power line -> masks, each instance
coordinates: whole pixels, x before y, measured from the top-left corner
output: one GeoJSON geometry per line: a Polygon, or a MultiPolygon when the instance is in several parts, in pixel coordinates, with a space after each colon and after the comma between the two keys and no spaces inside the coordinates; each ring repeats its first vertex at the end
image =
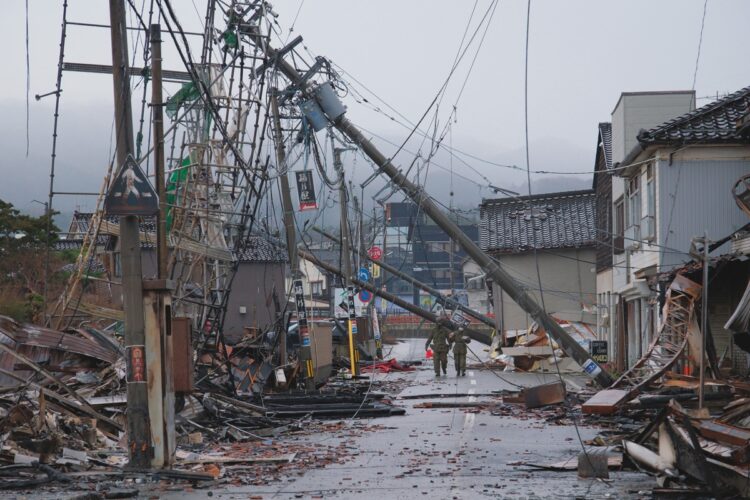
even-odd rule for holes
{"type": "Polygon", "coordinates": [[[697,75],[698,71],[704,30],[705,21],[707,9],[708,0],[704,0],[703,12],[702,15],[698,46],[695,64],[692,86],[691,88],[694,90],[696,85],[697,75]]]}

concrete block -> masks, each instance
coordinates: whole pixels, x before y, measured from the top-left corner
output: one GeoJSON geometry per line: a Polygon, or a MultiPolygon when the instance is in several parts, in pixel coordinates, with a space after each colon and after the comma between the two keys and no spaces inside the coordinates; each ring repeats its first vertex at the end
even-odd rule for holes
{"type": "Polygon", "coordinates": [[[565,399],[566,392],[564,383],[555,382],[523,389],[525,403],[527,408],[536,408],[549,405],[562,403],[565,399]]]}
{"type": "Polygon", "coordinates": [[[609,478],[608,469],[608,459],[606,450],[588,450],[585,452],[581,452],[578,456],[578,478],[609,478]]]}

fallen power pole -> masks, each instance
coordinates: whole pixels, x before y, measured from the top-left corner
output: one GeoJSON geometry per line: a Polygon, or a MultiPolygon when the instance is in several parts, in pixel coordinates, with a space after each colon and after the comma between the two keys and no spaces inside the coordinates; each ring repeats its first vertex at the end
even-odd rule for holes
{"type": "MultiPolygon", "coordinates": [[[[353,276],[349,281],[353,284],[374,294],[426,320],[436,324],[440,321],[439,315],[434,314],[395,295],[380,289],[370,283],[362,281],[353,276]]],[[[298,248],[297,252],[300,257],[329,272],[343,277],[343,271],[336,267],[320,260],[313,254],[298,248]]],[[[486,345],[491,345],[492,339],[492,335],[467,327],[463,330],[470,338],[486,345]]],[[[461,326],[449,321],[451,328],[457,329],[461,326]]]]}
{"type": "Polygon", "coordinates": [[[315,99],[331,123],[354,143],[406,194],[472,258],[486,273],[497,284],[525,311],[544,328],[547,333],[559,344],[562,349],[602,386],[607,387],[613,382],[613,378],[593,360],[587,350],[579,344],[518,284],[512,276],[499,266],[497,262],[483,251],[436,205],[422,188],[412,182],[393,165],[359,130],[354,124],[347,119],[340,103],[331,101],[325,91],[320,90],[328,84],[324,84],[309,91],[307,83],[295,68],[280,55],[278,51],[263,43],[261,47],[293,85],[307,94],[310,98],[315,99]]]}
{"type": "MultiPolygon", "coordinates": [[[[496,324],[492,319],[446,296],[436,289],[418,280],[404,272],[382,260],[374,260],[366,252],[359,252],[360,256],[377,265],[401,279],[423,290],[437,298],[437,302],[445,306],[446,305],[459,310],[489,326],[494,329],[496,324]]],[[[340,240],[335,236],[315,226],[313,230],[317,232],[336,243],[340,243],[340,240]]]]}

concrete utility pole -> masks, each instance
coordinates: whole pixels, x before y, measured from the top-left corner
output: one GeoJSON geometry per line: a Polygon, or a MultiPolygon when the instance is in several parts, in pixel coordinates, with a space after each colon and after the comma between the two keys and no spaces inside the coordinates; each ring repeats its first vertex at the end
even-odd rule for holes
{"type": "MultiPolygon", "coordinates": [[[[381,267],[383,272],[387,270],[396,276],[423,290],[437,298],[438,302],[443,305],[447,305],[459,310],[471,316],[494,329],[496,324],[492,319],[474,310],[459,303],[451,298],[447,297],[438,290],[414,278],[395,267],[388,264],[384,261],[377,261],[372,259],[364,252],[360,252],[361,257],[381,267]]],[[[313,227],[313,230],[317,232],[336,243],[340,243],[340,240],[333,235],[317,227],[313,227]]]]}
{"type": "MultiPolygon", "coordinates": [[[[474,242],[434,203],[423,189],[412,182],[361,133],[357,127],[346,118],[345,114],[341,114],[332,121],[333,125],[353,142],[406,194],[439,226],[484,270],[491,279],[507,292],[514,301],[543,327],[568,355],[574,359],[582,368],[602,386],[606,387],[612,384],[613,380],[611,376],[592,360],[588,352],[579,344],[552,318],[541,307],[517,282],[474,242]]],[[[306,90],[306,84],[297,70],[289,63],[280,57],[275,49],[264,44],[263,48],[267,56],[277,61],[278,68],[296,87],[306,90]]]]}
{"type": "Polygon", "coordinates": [[[167,260],[168,256],[166,214],[166,196],[163,118],[161,31],[159,24],[151,24],[150,35],[152,62],[152,99],[154,155],[156,190],[159,200],[157,239],[158,279],[144,281],[144,292],[146,361],[148,376],[153,377],[148,386],[150,424],[154,451],[151,464],[154,468],[172,465],[176,446],[174,418],[173,346],[171,332],[171,303],[174,284],[167,277],[167,260]]]}
{"type": "MultiPolygon", "coordinates": [[[[404,309],[424,319],[433,323],[438,323],[439,317],[432,313],[397,296],[379,288],[370,283],[359,280],[358,278],[352,277],[350,281],[352,284],[369,291],[375,295],[404,309]]],[[[298,253],[301,258],[305,259],[319,267],[339,276],[343,276],[342,270],[320,260],[313,254],[298,248],[298,253]]],[[[464,331],[471,338],[486,345],[491,345],[492,339],[490,335],[467,327],[464,331]]],[[[460,326],[450,322],[452,328],[456,329],[460,326]]]]}
{"type": "MultiPolygon", "coordinates": [[[[281,172],[279,177],[282,199],[284,221],[286,233],[286,241],[291,270],[292,280],[300,279],[298,256],[295,251],[296,245],[296,232],[294,224],[294,210],[292,202],[291,193],[286,164],[286,152],[283,139],[279,110],[278,106],[277,89],[270,88],[270,100],[274,126],[274,138],[277,163],[277,168],[281,172]]],[[[283,331],[279,340],[279,350],[280,364],[284,366],[287,362],[287,343],[286,332],[283,331]]],[[[303,362],[311,358],[309,348],[303,347],[302,352],[303,362]]],[[[314,388],[314,382],[310,380],[310,388],[314,388]]]]}
{"type": "MultiPolygon", "coordinates": [[[[338,174],[340,182],[339,189],[340,219],[341,245],[343,276],[343,286],[346,290],[352,276],[351,255],[349,243],[348,206],[347,194],[343,164],[341,160],[341,154],[346,149],[338,148],[334,148],[334,167],[338,174]]],[[[348,332],[350,363],[350,368],[352,375],[359,375],[358,362],[358,351],[355,336],[357,332],[356,315],[354,311],[349,311],[348,332]]],[[[348,302],[351,304],[355,303],[353,297],[350,297],[348,302]]]]}
{"type": "MultiPolygon", "coordinates": [[[[141,257],[138,216],[120,216],[120,248],[121,260],[124,319],[124,340],[126,351],[126,363],[128,368],[127,399],[127,433],[129,465],[135,468],[149,468],[152,451],[149,416],[147,384],[145,378],[144,356],[145,346],[141,257]]],[[[109,0],[110,15],[116,139],[117,151],[117,169],[122,168],[133,151],[133,136],[128,53],[128,43],[124,0],[109,0]]]]}

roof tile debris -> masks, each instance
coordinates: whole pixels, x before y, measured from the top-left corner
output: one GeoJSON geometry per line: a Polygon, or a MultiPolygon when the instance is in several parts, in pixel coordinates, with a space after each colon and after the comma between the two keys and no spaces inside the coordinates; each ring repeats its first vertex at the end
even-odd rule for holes
{"type": "Polygon", "coordinates": [[[747,138],[742,137],[738,122],[748,115],[750,108],[750,87],[746,87],[740,90],[690,112],[666,122],[652,129],[641,131],[638,136],[638,140],[643,147],[654,144],[685,143],[747,142],[747,138]]]}
{"type": "Polygon", "coordinates": [[[246,238],[246,243],[236,254],[240,262],[269,263],[282,263],[288,261],[288,256],[286,248],[282,243],[264,235],[251,235],[246,238]]]}
{"type": "Polygon", "coordinates": [[[480,247],[486,251],[508,253],[524,252],[533,249],[535,242],[538,249],[575,248],[593,246],[596,240],[595,211],[595,194],[593,190],[563,192],[531,196],[485,200],[480,206],[480,247]]]}

